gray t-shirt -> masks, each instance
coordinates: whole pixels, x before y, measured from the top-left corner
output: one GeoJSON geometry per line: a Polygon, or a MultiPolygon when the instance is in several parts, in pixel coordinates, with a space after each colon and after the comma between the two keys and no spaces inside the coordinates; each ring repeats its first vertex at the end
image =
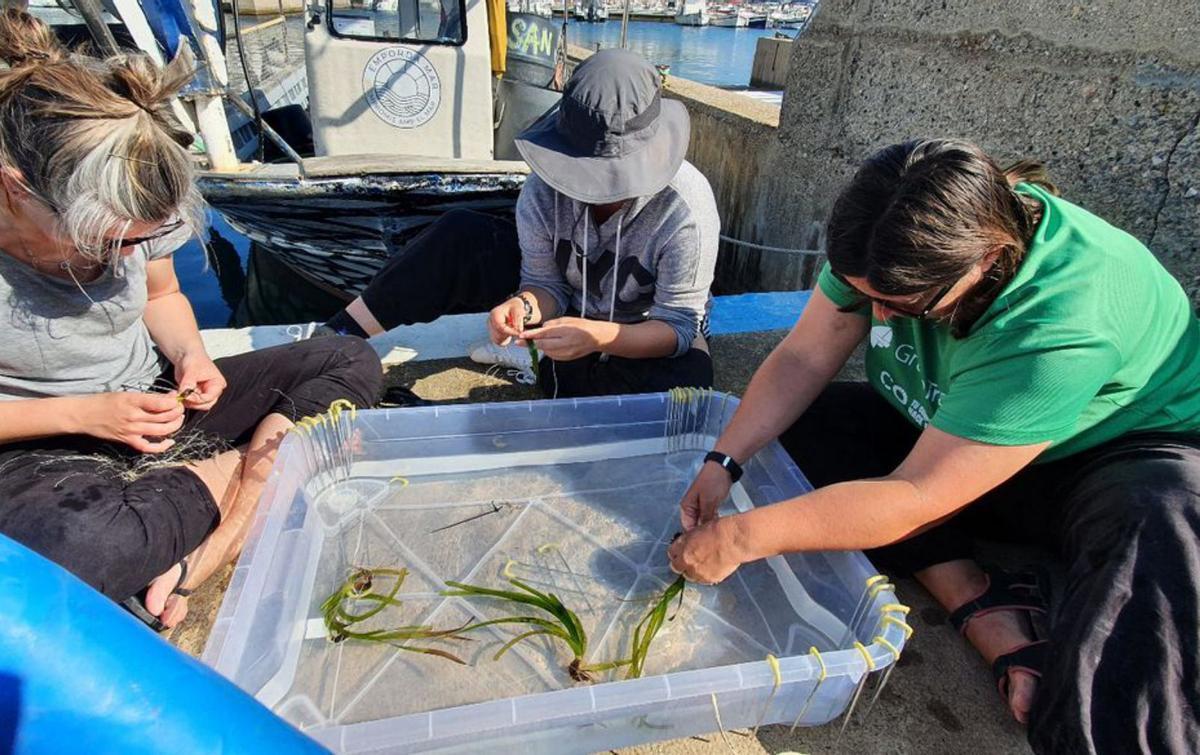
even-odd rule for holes
{"type": "Polygon", "coordinates": [[[147,266],[150,260],[169,256],[189,237],[186,231],[141,245],[94,281],[82,284],[85,295],[74,281],[46,275],[0,250],[0,400],[91,394],[145,387],[157,378],[167,364],[156,349],[142,318],[147,301],[147,266]]]}

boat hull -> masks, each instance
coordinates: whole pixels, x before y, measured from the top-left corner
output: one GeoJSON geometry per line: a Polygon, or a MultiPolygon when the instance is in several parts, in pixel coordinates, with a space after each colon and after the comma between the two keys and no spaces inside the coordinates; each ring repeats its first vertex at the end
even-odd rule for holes
{"type": "Polygon", "coordinates": [[[525,178],[524,172],[490,172],[486,173],[419,173],[396,175],[371,174],[313,179],[282,177],[259,177],[212,173],[202,174],[198,185],[211,206],[222,214],[233,228],[261,246],[305,278],[346,301],[359,293],[392,255],[400,254],[411,240],[446,211],[466,209],[510,216],[525,178]]]}

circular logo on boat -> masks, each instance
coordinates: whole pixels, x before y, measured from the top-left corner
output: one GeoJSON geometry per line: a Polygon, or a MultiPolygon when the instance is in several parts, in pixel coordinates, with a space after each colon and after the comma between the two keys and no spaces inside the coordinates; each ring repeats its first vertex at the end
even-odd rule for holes
{"type": "Polygon", "coordinates": [[[435,67],[421,53],[402,47],[390,47],[379,51],[370,58],[363,71],[363,91],[372,111],[385,122],[397,128],[416,128],[428,122],[439,109],[441,94],[441,84],[435,67]]]}

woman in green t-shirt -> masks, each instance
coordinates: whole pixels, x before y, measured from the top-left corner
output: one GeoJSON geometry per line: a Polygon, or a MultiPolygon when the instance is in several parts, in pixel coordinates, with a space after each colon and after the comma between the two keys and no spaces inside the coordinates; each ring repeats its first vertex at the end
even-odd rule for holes
{"type": "Polygon", "coordinates": [[[681,502],[685,534],[670,547],[673,568],[698,582],[719,582],[747,561],[791,551],[861,549],[889,569],[912,574],[949,611],[953,622],[993,667],[1001,693],[1038,752],[1190,752],[1200,739],[1200,681],[1192,641],[1200,635],[1200,327],[1182,288],[1138,240],[1058,196],[1039,164],[1026,162],[1004,170],[973,144],[934,139],[891,146],[868,158],[836,202],[828,226],[828,262],[802,318],[756,373],[740,407],[681,502]],[[773,506],[718,518],[716,512],[747,459],[777,436],[817,489],[773,506]],[[1051,545],[1066,563],[1067,579],[1048,627],[1041,579],[982,568],[972,559],[975,534],[1051,545]],[[865,339],[867,384],[829,383],[865,339]]]}

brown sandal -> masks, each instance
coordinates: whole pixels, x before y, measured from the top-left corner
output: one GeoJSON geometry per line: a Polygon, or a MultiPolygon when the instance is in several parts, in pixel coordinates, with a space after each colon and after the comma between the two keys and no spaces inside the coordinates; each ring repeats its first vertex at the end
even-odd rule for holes
{"type": "Polygon", "coordinates": [[[1011,676],[1014,671],[1026,672],[1040,679],[1050,650],[1049,641],[1040,635],[1038,619],[1043,620],[1048,614],[1047,604],[1041,585],[1046,581],[1034,572],[1014,573],[991,568],[987,573],[988,584],[981,593],[952,612],[948,621],[963,635],[972,619],[1000,611],[1023,611],[1028,614],[1036,639],[1021,645],[995,659],[991,670],[1001,697],[1007,701],[1011,676]]]}

